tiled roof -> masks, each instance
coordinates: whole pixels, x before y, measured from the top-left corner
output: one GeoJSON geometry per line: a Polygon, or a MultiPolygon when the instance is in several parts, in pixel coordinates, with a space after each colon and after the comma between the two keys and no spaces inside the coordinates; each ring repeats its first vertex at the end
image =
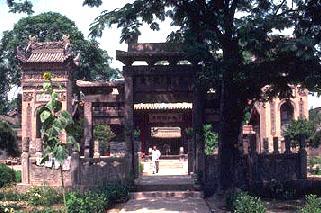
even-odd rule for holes
{"type": "Polygon", "coordinates": [[[44,52],[32,53],[26,61],[27,62],[63,62],[71,55],[65,55],[63,51],[58,51],[56,52],[44,52]]]}
{"type": "Polygon", "coordinates": [[[153,109],[192,109],[192,103],[183,102],[181,103],[144,103],[134,104],[134,109],[136,110],[153,109]]]}

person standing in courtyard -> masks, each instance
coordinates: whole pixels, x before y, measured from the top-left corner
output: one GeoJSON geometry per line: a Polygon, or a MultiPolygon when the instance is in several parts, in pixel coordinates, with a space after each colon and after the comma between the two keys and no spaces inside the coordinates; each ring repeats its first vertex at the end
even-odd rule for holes
{"type": "Polygon", "coordinates": [[[159,172],[159,159],[161,155],[161,153],[157,148],[156,146],[153,146],[152,153],[152,171],[153,169],[152,173],[154,174],[159,172]]]}

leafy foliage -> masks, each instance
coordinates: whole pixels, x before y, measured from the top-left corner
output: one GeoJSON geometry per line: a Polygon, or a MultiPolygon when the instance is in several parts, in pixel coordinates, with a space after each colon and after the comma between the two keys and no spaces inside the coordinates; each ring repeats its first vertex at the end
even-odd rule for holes
{"type": "Polygon", "coordinates": [[[309,159],[308,164],[309,172],[314,175],[321,175],[321,157],[319,156],[312,157],[312,155],[309,159]]]}
{"type": "Polygon", "coordinates": [[[299,213],[321,213],[321,202],[320,198],[319,198],[315,195],[307,195],[306,198],[306,203],[304,207],[300,209],[299,213]]]}
{"type": "Polygon", "coordinates": [[[15,171],[4,164],[0,164],[0,188],[8,185],[12,183],[16,182],[16,180],[15,171]]]}
{"type": "Polygon", "coordinates": [[[218,134],[214,132],[211,124],[207,124],[203,126],[203,130],[205,145],[205,154],[207,155],[211,155],[213,154],[215,149],[218,148],[218,134]]]}
{"type": "Polygon", "coordinates": [[[266,208],[260,198],[254,197],[251,196],[246,193],[243,192],[238,194],[235,201],[235,208],[233,212],[238,213],[264,213],[266,212],[266,208]]]}
{"type": "Polygon", "coordinates": [[[100,212],[105,212],[105,210],[115,204],[115,203],[127,201],[128,197],[128,190],[126,186],[118,185],[108,185],[97,191],[88,191],[83,193],[77,192],[71,192],[67,194],[67,206],[68,212],[72,213],[75,212],[80,213],[95,212],[99,213],[100,212]]]}
{"type": "Polygon", "coordinates": [[[292,120],[288,127],[287,128],[284,133],[285,136],[289,136],[292,141],[293,141],[293,145],[297,145],[296,146],[299,144],[300,136],[301,135],[303,135],[306,139],[311,137],[314,133],[314,126],[312,122],[306,119],[300,118],[296,120],[292,120]]]}
{"type": "Polygon", "coordinates": [[[52,188],[47,186],[42,186],[40,187],[34,187],[28,190],[26,194],[27,201],[29,205],[38,206],[53,206],[51,205],[62,203],[62,195],[52,188]]]}
{"type": "Polygon", "coordinates": [[[111,129],[109,125],[101,124],[94,126],[94,139],[98,141],[99,141],[100,148],[103,153],[107,151],[108,143],[110,140],[116,136],[114,132],[111,129]]]}
{"type": "Polygon", "coordinates": [[[20,155],[19,154],[17,142],[16,134],[9,124],[8,123],[4,121],[0,121],[0,149],[6,150],[7,151],[9,155],[16,156],[20,155]]]}
{"type": "Polygon", "coordinates": [[[32,9],[33,6],[31,1],[27,0],[22,1],[14,0],[7,0],[7,4],[9,9],[9,12],[16,13],[26,13],[26,14],[30,15],[35,12],[32,9]]]}

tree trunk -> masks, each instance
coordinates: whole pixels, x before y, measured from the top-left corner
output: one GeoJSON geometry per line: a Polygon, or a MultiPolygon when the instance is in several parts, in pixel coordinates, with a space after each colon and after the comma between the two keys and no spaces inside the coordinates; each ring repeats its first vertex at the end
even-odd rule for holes
{"type": "Polygon", "coordinates": [[[239,136],[242,123],[244,106],[245,106],[244,102],[240,94],[241,89],[240,85],[236,84],[234,80],[234,73],[238,72],[239,62],[238,58],[240,58],[238,51],[238,45],[230,41],[226,42],[226,46],[223,50],[225,68],[221,84],[220,105],[220,123],[219,146],[219,183],[221,191],[229,188],[234,187],[236,182],[235,177],[235,173],[236,165],[240,159],[240,152],[238,148],[239,136]]]}
{"type": "Polygon", "coordinates": [[[219,160],[220,172],[219,176],[220,184],[220,189],[225,190],[234,186],[236,182],[235,177],[236,164],[240,159],[240,152],[238,148],[240,131],[242,123],[243,113],[243,108],[233,93],[234,91],[226,85],[225,84],[224,93],[225,97],[220,100],[223,101],[224,105],[221,110],[221,121],[220,123],[221,127],[220,131],[219,154],[219,160]]]}
{"type": "Polygon", "coordinates": [[[64,208],[64,212],[68,213],[66,212],[68,212],[67,208],[66,197],[65,189],[64,180],[63,173],[62,164],[61,162],[60,169],[61,180],[62,192],[63,196],[64,208]]]}

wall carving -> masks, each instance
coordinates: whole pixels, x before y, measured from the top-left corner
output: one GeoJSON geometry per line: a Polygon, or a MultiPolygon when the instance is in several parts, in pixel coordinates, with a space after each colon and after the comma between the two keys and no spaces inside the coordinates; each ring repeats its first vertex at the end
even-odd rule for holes
{"type": "MultiPolygon", "coordinates": [[[[47,102],[49,101],[51,97],[50,98],[50,94],[41,93],[37,93],[36,96],[36,102],[47,102]]],[[[66,94],[63,92],[58,92],[58,99],[61,101],[65,101],[66,99],[66,94]]]]}
{"type": "MultiPolygon", "coordinates": [[[[43,72],[26,72],[22,74],[22,80],[44,80],[43,77],[43,72]]],[[[68,72],[64,71],[60,72],[52,72],[52,78],[55,79],[68,79],[68,72]]]]}
{"type": "Polygon", "coordinates": [[[32,100],[33,98],[33,92],[24,92],[23,95],[23,101],[26,101],[27,102],[32,100]]]}

